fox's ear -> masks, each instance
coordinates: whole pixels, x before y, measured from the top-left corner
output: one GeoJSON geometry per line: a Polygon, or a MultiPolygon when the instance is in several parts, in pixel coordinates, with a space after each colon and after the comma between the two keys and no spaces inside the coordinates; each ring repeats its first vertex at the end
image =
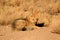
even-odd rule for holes
{"type": "Polygon", "coordinates": [[[12,28],[14,29],[18,29],[19,30],[23,28],[24,26],[25,28],[26,22],[27,21],[20,19],[16,19],[12,24],[12,28]]]}

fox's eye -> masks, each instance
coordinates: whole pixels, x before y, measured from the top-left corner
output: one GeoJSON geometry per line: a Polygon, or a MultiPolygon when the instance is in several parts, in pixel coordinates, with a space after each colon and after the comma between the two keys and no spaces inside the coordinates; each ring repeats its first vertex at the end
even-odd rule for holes
{"type": "Polygon", "coordinates": [[[34,24],[39,27],[44,27],[44,23],[39,23],[37,24],[38,23],[34,24]]]}

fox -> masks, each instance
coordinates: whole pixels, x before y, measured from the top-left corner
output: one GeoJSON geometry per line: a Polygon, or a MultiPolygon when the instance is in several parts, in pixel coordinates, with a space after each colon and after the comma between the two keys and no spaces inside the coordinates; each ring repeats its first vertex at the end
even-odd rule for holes
{"type": "Polygon", "coordinates": [[[37,24],[42,24],[43,23],[43,25],[48,25],[49,24],[49,18],[51,17],[47,13],[41,14],[39,11],[36,11],[34,13],[32,13],[33,14],[26,17],[25,19],[22,19],[22,18],[15,21],[14,25],[15,24],[15,27],[17,30],[35,30],[35,29],[39,29],[39,26],[37,24]],[[36,23],[37,23],[37,24],[36,23]]]}

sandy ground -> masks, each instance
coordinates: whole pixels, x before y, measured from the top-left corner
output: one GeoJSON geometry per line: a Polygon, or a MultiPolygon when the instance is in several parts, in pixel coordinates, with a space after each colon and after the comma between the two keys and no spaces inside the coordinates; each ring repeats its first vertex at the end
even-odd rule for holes
{"type": "Polygon", "coordinates": [[[60,40],[60,34],[52,33],[47,29],[49,28],[41,28],[31,31],[15,31],[17,30],[13,31],[12,31],[11,27],[7,26],[3,26],[3,28],[1,25],[0,30],[0,40],[60,40]]]}

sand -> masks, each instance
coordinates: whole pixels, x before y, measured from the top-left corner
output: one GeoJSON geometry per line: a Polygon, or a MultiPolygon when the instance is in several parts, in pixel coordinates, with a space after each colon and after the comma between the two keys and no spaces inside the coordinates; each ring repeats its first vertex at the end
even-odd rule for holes
{"type": "Polygon", "coordinates": [[[0,40],[60,40],[60,34],[52,33],[46,28],[41,28],[31,31],[15,31],[17,30],[13,31],[12,30],[11,28],[7,26],[3,26],[3,29],[1,25],[0,32],[1,30],[0,35],[0,40]]]}

